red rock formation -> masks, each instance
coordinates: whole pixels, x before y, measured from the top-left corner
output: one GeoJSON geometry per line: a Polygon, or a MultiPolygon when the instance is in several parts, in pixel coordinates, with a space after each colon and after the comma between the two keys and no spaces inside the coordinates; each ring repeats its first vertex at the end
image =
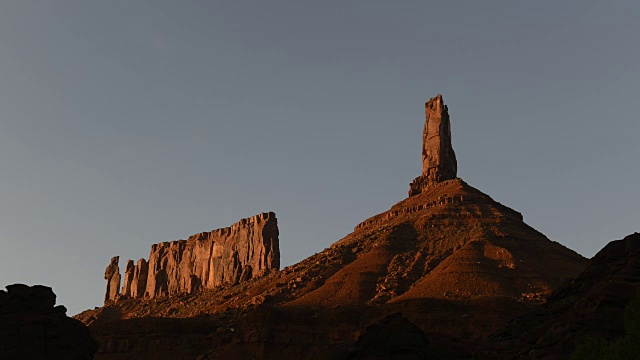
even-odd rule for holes
{"type": "Polygon", "coordinates": [[[135,270],[135,266],[134,265],[133,260],[128,260],[125,267],[125,274],[124,281],[122,289],[120,293],[121,296],[131,296],[131,287],[133,280],[135,270]]]}
{"type": "Polygon", "coordinates": [[[180,293],[193,293],[202,288],[214,288],[226,283],[236,283],[265,275],[274,270],[279,269],[280,261],[277,220],[273,212],[257,215],[240,221],[230,227],[197,234],[186,240],[159,243],[152,246],[148,264],[143,258],[134,267],[132,259],[127,262],[124,285],[120,294],[115,290],[121,281],[118,269],[118,257],[114,257],[104,276],[108,280],[106,300],[115,300],[119,295],[136,298],[145,297],[151,298],[180,293]]]}
{"type": "Polygon", "coordinates": [[[110,300],[114,300],[120,297],[131,297],[136,298],[143,297],[145,292],[148,273],[148,262],[144,259],[140,259],[135,266],[133,260],[128,260],[125,267],[125,276],[121,292],[110,300]]]}
{"type": "Polygon", "coordinates": [[[119,294],[121,277],[119,270],[119,255],[111,259],[110,263],[107,267],[105,271],[105,278],[107,281],[107,287],[105,297],[105,303],[109,300],[116,300],[119,294]]]}
{"type": "MultiPolygon", "coordinates": [[[[249,282],[236,285],[229,283],[213,291],[205,290],[192,295],[163,297],[150,302],[131,299],[81,314],[78,318],[88,323],[101,345],[101,356],[108,359],[162,359],[154,349],[137,350],[151,338],[157,338],[162,329],[162,339],[201,337],[200,351],[214,351],[209,358],[241,359],[312,358],[309,354],[317,352],[319,358],[341,358],[328,353],[330,348],[342,346],[351,347],[358,336],[360,327],[398,312],[426,333],[431,341],[434,333],[458,337],[478,336],[493,331],[506,324],[517,313],[537,305],[555,288],[584,269],[586,259],[539,233],[523,222],[521,214],[499,203],[458,178],[429,186],[422,194],[401,201],[389,210],[367,220],[353,232],[327,249],[283,270],[249,282]],[[208,344],[205,334],[195,333],[193,328],[218,328],[208,344]],[[150,318],[162,318],[172,322],[163,329],[152,327],[150,318]],[[224,352],[228,345],[234,347],[233,355],[224,352]],[[132,347],[132,353],[116,349],[132,347]],[[150,326],[143,335],[138,331],[146,326],[150,326]],[[197,325],[208,320],[211,326],[197,325]]],[[[197,347],[185,340],[162,349],[166,359],[197,358],[178,355],[197,347]]],[[[443,349],[442,344],[433,340],[434,349],[443,349]]],[[[472,354],[463,353],[459,358],[472,358],[472,354]]],[[[450,344],[445,341],[446,352],[451,353],[450,344]]]]}
{"type": "MultiPolygon", "coordinates": [[[[276,264],[277,227],[268,225],[273,215],[246,219],[230,228],[194,235],[190,239],[153,245],[146,291],[150,297],[181,292],[192,293],[200,287],[220,287],[213,291],[204,290],[191,295],[162,297],[153,301],[124,300],[77,316],[90,325],[104,348],[105,359],[120,359],[127,355],[140,359],[178,359],[186,351],[194,351],[195,345],[186,341],[168,344],[161,354],[138,350],[161,332],[167,340],[178,327],[180,336],[197,335],[207,358],[246,359],[300,358],[337,358],[356,343],[361,329],[394,313],[400,313],[430,338],[435,332],[445,338],[431,343],[435,348],[451,350],[449,339],[467,339],[494,331],[505,324],[517,313],[537,306],[556,288],[585,268],[587,259],[542,235],[525,223],[520,213],[501,204],[456,177],[456,160],[452,149],[447,108],[439,95],[427,103],[423,147],[423,173],[414,181],[409,197],[358,225],[353,232],[321,252],[283,270],[245,283],[237,284],[240,280],[267,273],[276,264]],[[153,324],[148,318],[171,320],[171,326],[149,329],[148,334],[120,336],[137,331],[142,323],[153,324]],[[192,330],[201,325],[206,329],[217,328],[208,343],[204,334],[192,330]],[[135,349],[129,354],[117,350],[128,346],[135,349]]],[[[373,331],[360,339],[360,345],[366,347],[392,331],[373,331]]],[[[466,347],[457,345],[458,358],[473,358],[466,347]]],[[[399,341],[397,350],[420,349],[399,341]]]]}
{"type": "Polygon", "coordinates": [[[442,99],[442,94],[430,99],[425,105],[425,122],[423,134],[422,160],[423,164],[422,175],[414,180],[410,186],[409,196],[413,196],[421,193],[423,189],[431,184],[447,180],[456,178],[457,174],[457,163],[451,142],[451,136],[450,123],[447,104],[446,106],[442,99]]]}
{"type": "Polygon", "coordinates": [[[132,298],[138,298],[143,297],[146,290],[146,287],[148,275],[148,262],[144,259],[139,259],[138,262],[134,268],[133,277],[130,293],[132,298]]]}

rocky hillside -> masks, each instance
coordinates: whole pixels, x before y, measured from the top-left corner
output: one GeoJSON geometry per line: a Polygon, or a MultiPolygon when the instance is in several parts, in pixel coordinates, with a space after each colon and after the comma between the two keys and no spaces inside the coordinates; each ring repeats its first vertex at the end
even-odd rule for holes
{"type": "Polygon", "coordinates": [[[566,358],[578,343],[590,336],[610,340],[624,336],[623,312],[628,302],[636,296],[640,282],[640,234],[636,233],[619,240],[613,241],[608,244],[591,259],[587,268],[575,278],[563,284],[548,297],[547,303],[514,319],[508,326],[494,334],[485,340],[490,352],[500,359],[527,358],[533,359],[566,358]]]}

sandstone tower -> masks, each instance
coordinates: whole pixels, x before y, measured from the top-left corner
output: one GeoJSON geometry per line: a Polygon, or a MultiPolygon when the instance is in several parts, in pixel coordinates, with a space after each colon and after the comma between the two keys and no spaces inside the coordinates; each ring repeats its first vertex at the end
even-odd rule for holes
{"type": "Polygon", "coordinates": [[[457,163],[454,151],[451,142],[451,135],[450,122],[447,105],[443,102],[442,95],[439,94],[425,103],[425,123],[423,132],[422,159],[423,166],[422,171],[422,175],[415,179],[410,186],[409,197],[422,193],[422,190],[432,184],[446,180],[455,179],[457,176],[457,163]]]}

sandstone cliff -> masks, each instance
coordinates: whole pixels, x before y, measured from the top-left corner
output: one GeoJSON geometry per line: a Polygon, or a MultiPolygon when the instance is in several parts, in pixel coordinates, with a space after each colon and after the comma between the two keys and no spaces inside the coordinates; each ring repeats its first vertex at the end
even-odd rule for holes
{"type": "Polygon", "coordinates": [[[280,260],[277,219],[274,213],[270,212],[243,219],[230,227],[192,235],[186,240],[159,243],[152,245],[149,260],[140,259],[135,266],[131,259],[126,263],[124,284],[120,292],[119,288],[121,275],[118,266],[119,257],[114,257],[104,273],[107,284],[107,293],[104,301],[119,299],[119,297],[146,298],[183,293],[193,293],[203,288],[214,288],[227,283],[234,284],[264,275],[279,269],[280,260]]]}

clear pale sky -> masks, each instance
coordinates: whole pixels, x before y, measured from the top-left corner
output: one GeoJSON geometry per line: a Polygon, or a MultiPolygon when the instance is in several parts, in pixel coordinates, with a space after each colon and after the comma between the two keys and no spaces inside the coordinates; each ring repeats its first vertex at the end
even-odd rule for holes
{"type": "Polygon", "coordinates": [[[112,256],[121,255],[121,261],[148,257],[151,244],[231,225],[241,218],[273,210],[279,218],[282,264],[289,265],[322,250],[349,233],[356,224],[405,198],[409,182],[420,173],[424,102],[441,92],[449,107],[460,178],[523,214],[526,222],[556,241],[590,258],[607,242],[640,230],[639,154],[640,5],[638,1],[181,1],[15,1],[0,2],[0,286],[18,282],[50,285],[71,314],[102,304],[105,289],[104,270],[112,256]]]}

